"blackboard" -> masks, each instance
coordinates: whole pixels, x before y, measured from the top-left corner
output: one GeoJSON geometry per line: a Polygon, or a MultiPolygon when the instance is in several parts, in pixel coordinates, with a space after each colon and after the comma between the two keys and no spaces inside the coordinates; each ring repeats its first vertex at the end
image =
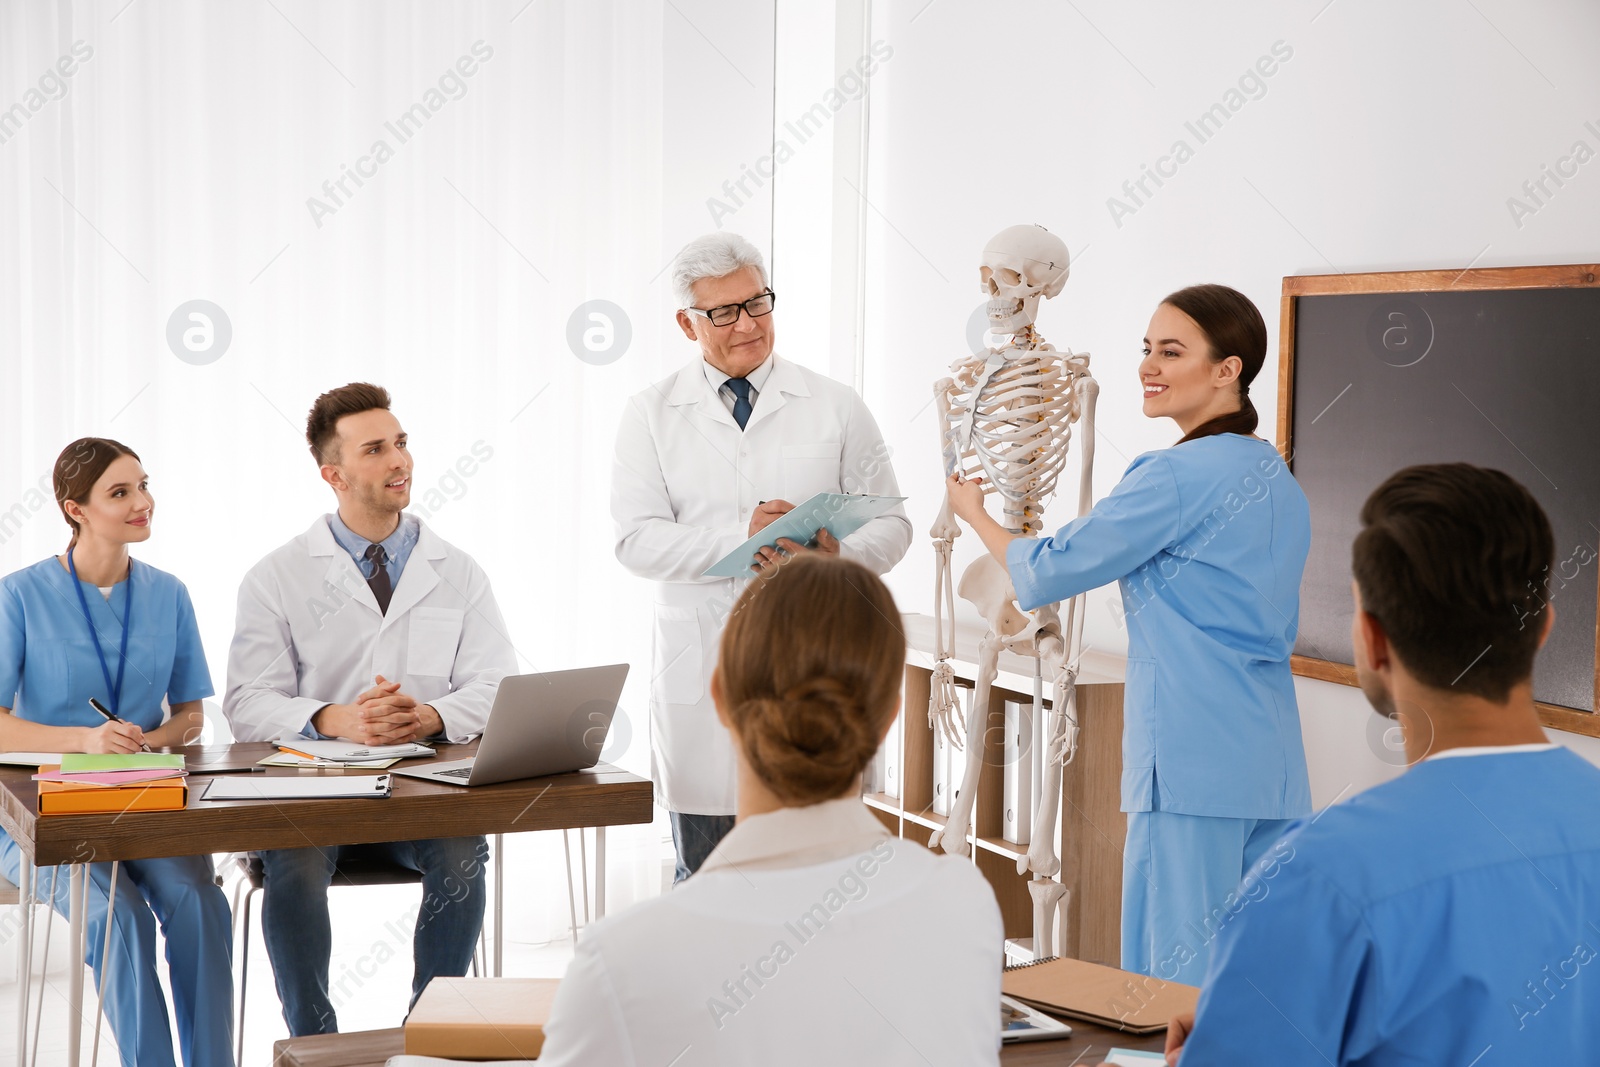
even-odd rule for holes
{"type": "Polygon", "coordinates": [[[1367,495],[1394,471],[1411,464],[1461,461],[1502,470],[1529,488],[1549,514],[1555,531],[1557,565],[1549,586],[1557,611],[1555,630],[1537,661],[1533,693],[1548,724],[1600,735],[1596,706],[1597,608],[1600,604],[1600,282],[1600,266],[1567,266],[1285,278],[1281,334],[1279,445],[1310,502],[1313,542],[1302,590],[1296,673],[1352,682],[1350,546],[1359,528],[1359,510],[1367,495]]]}

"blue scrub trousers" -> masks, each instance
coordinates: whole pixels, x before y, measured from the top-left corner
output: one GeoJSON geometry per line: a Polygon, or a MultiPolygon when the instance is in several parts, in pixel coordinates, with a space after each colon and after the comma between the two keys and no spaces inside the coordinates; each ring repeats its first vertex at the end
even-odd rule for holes
{"type": "Polygon", "coordinates": [[[1247,904],[1235,891],[1243,877],[1294,820],[1266,820],[1186,815],[1165,811],[1127,812],[1127,833],[1123,872],[1121,968],[1195,986],[1201,986],[1220,924],[1247,904]]]}
{"type": "MultiPolygon", "coordinates": [[[[233,1055],[232,923],[228,901],[215,880],[210,856],[183,857],[122,861],[117,881],[111,949],[112,967],[105,1012],[124,1067],[172,1067],[175,1063],[170,1024],[155,961],[156,925],[159,921],[165,946],[185,1067],[232,1067],[233,1055]]],[[[87,962],[93,969],[98,988],[107,975],[102,963],[111,863],[89,865],[90,888],[87,917],[87,962]]],[[[35,897],[44,902],[55,880],[54,908],[63,916],[69,915],[69,868],[64,864],[56,874],[51,867],[34,871],[35,897]]],[[[8,836],[0,832],[0,868],[13,883],[19,883],[23,853],[8,836]]],[[[92,1000],[84,1005],[87,1013],[95,1011],[92,1000]]]]}

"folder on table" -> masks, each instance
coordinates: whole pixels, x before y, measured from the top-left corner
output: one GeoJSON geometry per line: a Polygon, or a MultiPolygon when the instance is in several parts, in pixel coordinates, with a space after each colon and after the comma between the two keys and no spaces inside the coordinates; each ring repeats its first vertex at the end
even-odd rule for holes
{"type": "Polygon", "coordinates": [[[86,753],[65,753],[60,760],[60,772],[67,774],[157,769],[181,771],[185,768],[185,756],[181,753],[138,752],[125,754],[111,753],[96,754],[86,753]]]}
{"type": "Polygon", "coordinates": [[[333,777],[317,776],[259,775],[253,774],[247,777],[215,778],[209,781],[200,799],[205,801],[236,800],[362,798],[385,798],[390,795],[391,778],[389,774],[333,777]]]}
{"type": "Polygon", "coordinates": [[[153,811],[182,810],[187,804],[187,789],[185,777],[173,777],[129,785],[111,786],[44,780],[39,781],[38,811],[41,815],[95,814],[153,811]]]}
{"type": "Polygon", "coordinates": [[[808,544],[820,529],[826,529],[837,541],[843,539],[905,500],[906,497],[825,493],[818,493],[775,520],[704,572],[704,577],[754,577],[751,567],[753,558],[761,547],[774,547],[779,539],[786,538],[803,545],[808,544]]]}
{"type": "Polygon", "coordinates": [[[1154,1034],[1165,1029],[1173,1016],[1194,1011],[1201,991],[1196,987],[1069,958],[1053,957],[1005,968],[1001,992],[1038,1009],[1138,1035],[1154,1034]]]}
{"type": "Polygon", "coordinates": [[[188,776],[186,770],[156,769],[92,772],[72,774],[43,768],[32,778],[37,781],[51,781],[83,787],[115,788],[188,776]]]}
{"type": "Polygon", "coordinates": [[[544,1037],[542,1033],[560,980],[527,978],[466,978],[433,977],[404,1023],[406,1054],[480,1060],[538,1057],[544,1037]]]}

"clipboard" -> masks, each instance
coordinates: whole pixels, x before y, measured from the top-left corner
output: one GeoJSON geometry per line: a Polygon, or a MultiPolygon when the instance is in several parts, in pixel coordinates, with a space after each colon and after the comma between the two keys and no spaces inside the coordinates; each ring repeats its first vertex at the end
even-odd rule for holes
{"type": "Polygon", "coordinates": [[[873,519],[882,515],[904,501],[907,497],[854,494],[819,493],[800,504],[765,527],[703,573],[704,577],[752,578],[751,561],[760,548],[775,546],[778,540],[786,538],[801,544],[809,544],[818,529],[825,529],[840,542],[873,519]]]}
{"type": "Polygon", "coordinates": [[[344,776],[252,775],[240,777],[216,778],[209,781],[200,799],[208,801],[231,800],[299,800],[345,798],[388,798],[391,789],[389,773],[373,776],[344,776]]]}

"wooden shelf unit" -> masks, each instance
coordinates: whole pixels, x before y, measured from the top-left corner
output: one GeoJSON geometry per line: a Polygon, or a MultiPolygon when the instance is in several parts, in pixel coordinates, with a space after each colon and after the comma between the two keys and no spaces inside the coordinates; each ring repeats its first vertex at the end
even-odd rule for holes
{"type": "MultiPolygon", "coordinates": [[[[1062,859],[1061,880],[1072,892],[1063,933],[1067,955],[1117,966],[1120,962],[1121,855],[1127,826],[1120,808],[1123,666],[1116,657],[1090,654],[1083,657],[1077,699],[1081,732],[1078,753],[1063,775],[1056,850],[1062,859]]],[[[1031,874],[1017,874],[1017,861],[1028,848],[1005,841],[1002,837],[1004,702],[1033,700],[1033,660],[1003,653],[989,704],[984,759],[974,809],[970,857],[994,890],[1008,940],[1032,937],[1031,874]]],[[[933,731],[927,715],[934,661],[934,630],[932,617],[912,614],[903,617],[908,644],[900,728],[889,736],[899,741],[900,796],[869,792],[862,801],[893,834],[926,846],[932,832],[945,826],[945,818],[933,812],[933,731]]],[[[971,689],[976,683],[979,628],[959,625],[953,668],[959,685],[971,689]]]]}

